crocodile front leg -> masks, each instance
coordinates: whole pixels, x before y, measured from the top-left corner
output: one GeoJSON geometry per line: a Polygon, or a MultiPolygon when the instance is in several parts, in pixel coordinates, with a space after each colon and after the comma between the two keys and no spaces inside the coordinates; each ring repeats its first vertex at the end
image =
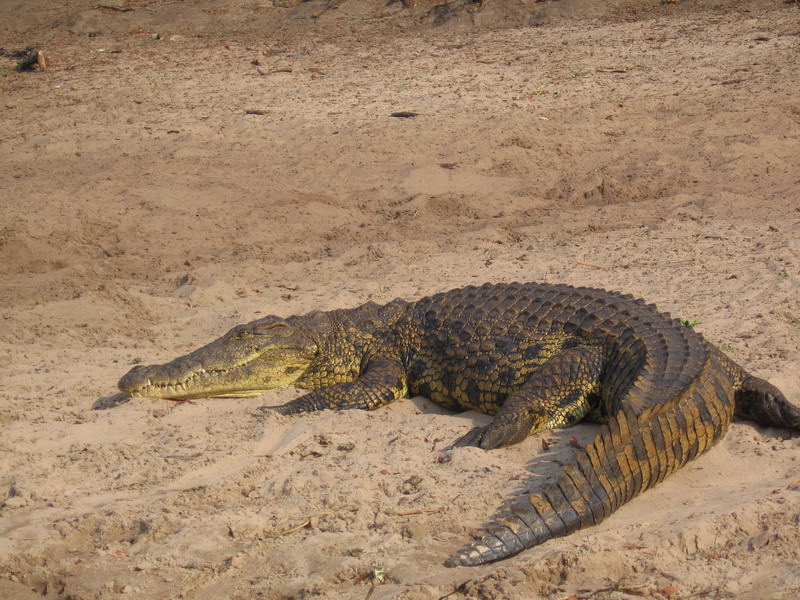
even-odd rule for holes
{"type": "Polygon", "coordinates": [[[354,381],[341,383],[317,389],[277,407],[260,407],[259,410],[271,410],[286,415],[329,409],[360,409],[373,410],[405,396],[407,392],[407,377],[404,369],[398,361],[384,358],[376,358],[369,361],[365,369],[354,381]]]}
{"type": "Polygon", "coordinates": [[[517,390],[509,395],[492,420],[487,426],[475,428],[454,442],[451,447],[478,446],[484,449],[492,449],[519,443],[532,433],[557,427],[568,427],[582,420],[592,409],[589,399],[590,395],[599,392],[599,381],[603,366],[604,352],[601,345],[567,348],[536,369],[525,383],[517,390]]]}

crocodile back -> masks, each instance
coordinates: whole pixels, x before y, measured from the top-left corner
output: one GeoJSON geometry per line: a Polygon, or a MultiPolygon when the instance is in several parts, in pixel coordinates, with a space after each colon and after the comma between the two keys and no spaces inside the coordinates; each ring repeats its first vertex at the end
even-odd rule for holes
{"type": "MultiPolygon", "coordinates": [[[[639,299],[598,289],[533,283],[508,283],[466,287],[423,298],[414,304],[423,333],[435,347],[438,356],[453,352],[469,353],[471,343],[484,354],[494,352],[501,354],[505,347],[518,355],[521,347],[553,335],[599,340],[605,345],[607,355],[601,385],[604,413],[613,416],[623,405],[632,416],[662,410],[669,401],[681,395],[700,373],[708,355],[707,344],[699,334],[639,299]],[[477,348],[487,338],[492,340],[493,347],[477,348]]],[[[513,364],[515,356],[506,359],[513,364]]],[[[495,361],[503,363],[503,356],[495,361]]]]}

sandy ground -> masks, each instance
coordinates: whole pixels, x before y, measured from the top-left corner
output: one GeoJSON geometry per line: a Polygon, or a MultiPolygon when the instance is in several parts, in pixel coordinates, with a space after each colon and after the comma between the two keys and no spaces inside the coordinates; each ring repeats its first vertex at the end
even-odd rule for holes
{"type": "Polygon", "coordinates": [[[140,398],[111,410],[92,410],[134,363],[164,361],[204,343],[241,321],[427,294],[476,282],[532,280],[599,286],[637,294],[688,320],[750,370],[775,382],[797,404],[800,394],[800,9],[776,0],[683,3],[492,0],[435,7],[433,2],[220,2],[3,0],[0,45],[8,51],[34,44],[46,49],[49,70],[18,74],[12,58],[0,56],[0,380],[0,596],[7,598],[279,599],[690,598],[795,599],[800,591],[800,443],[786,432],[738,422],[716,448],[600,525],[483,568],[446,569],[441,564],[509,498],[538,481],[571,452],[569,438],[591,439],[592,425],[554,432],[504,450],[441,449],[485,416],[449,413],[418,397],[375,412],[351,411],[259,420],[253,407],[289,400],[293,390],[254,399],[200,400],[182,405],[140,398]]]}

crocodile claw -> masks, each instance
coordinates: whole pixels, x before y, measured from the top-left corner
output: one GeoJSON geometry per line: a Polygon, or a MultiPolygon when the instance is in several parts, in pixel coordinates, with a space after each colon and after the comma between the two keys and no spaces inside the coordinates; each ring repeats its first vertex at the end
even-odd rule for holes
{"type": "Polygon", "coordinates": [[[475,427],[464,435],[456,439],[453,443],[446,447],[446,450],[451,450],[458,447],[477,446],[482,447],[481,443],[483,438],[484,433],[487,427],[475,427]]]}
{"type": "Polygon", "coordinates": [[[268,406],[264,405],[254,408],[255,416],[259,418],[264,418],[271,414],[283,414],[278,410],[281,406],[268,406]]]}
{"type": "Polygon", "coordinates": [[[534,418],[529,415],[516,416],[508,415],[497,415],[494,420],[485,426],[476,427],[453,442],[447,449],[468,446],[476,446],[486,450],[494,449],[519,443],[531,433],[534,418]]]}

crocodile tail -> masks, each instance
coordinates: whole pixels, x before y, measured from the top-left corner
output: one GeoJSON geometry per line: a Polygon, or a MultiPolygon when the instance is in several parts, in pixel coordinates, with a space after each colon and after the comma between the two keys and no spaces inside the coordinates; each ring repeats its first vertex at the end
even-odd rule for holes
{"type": "Polygon", "coordinates": [[[730,380],[707,364],[703,374],[682,396],[659,411],[649,411],[638,417],[622,409],[604,425],[592,442],[576,454],[574,461],[565,465],[556,478],[502,513],[493,523],[485,527],[483,537],[464,548],[446,562],[446,566],[473,566],[505,558],[555,537],[565,536],[581,528],[598,523],[641,492],[655,485],[681,466],[713,445],[726,431],[733,412],[733,393],[730,380]]]}
{"type": "Polygon", "coordinates": [[[800,409],[789,402],[778,388],[764,380],[747,374],[735,392],[736,410],[736,415],[756,422],[761,425],[787,428],[800,431],[800,409]]]}

